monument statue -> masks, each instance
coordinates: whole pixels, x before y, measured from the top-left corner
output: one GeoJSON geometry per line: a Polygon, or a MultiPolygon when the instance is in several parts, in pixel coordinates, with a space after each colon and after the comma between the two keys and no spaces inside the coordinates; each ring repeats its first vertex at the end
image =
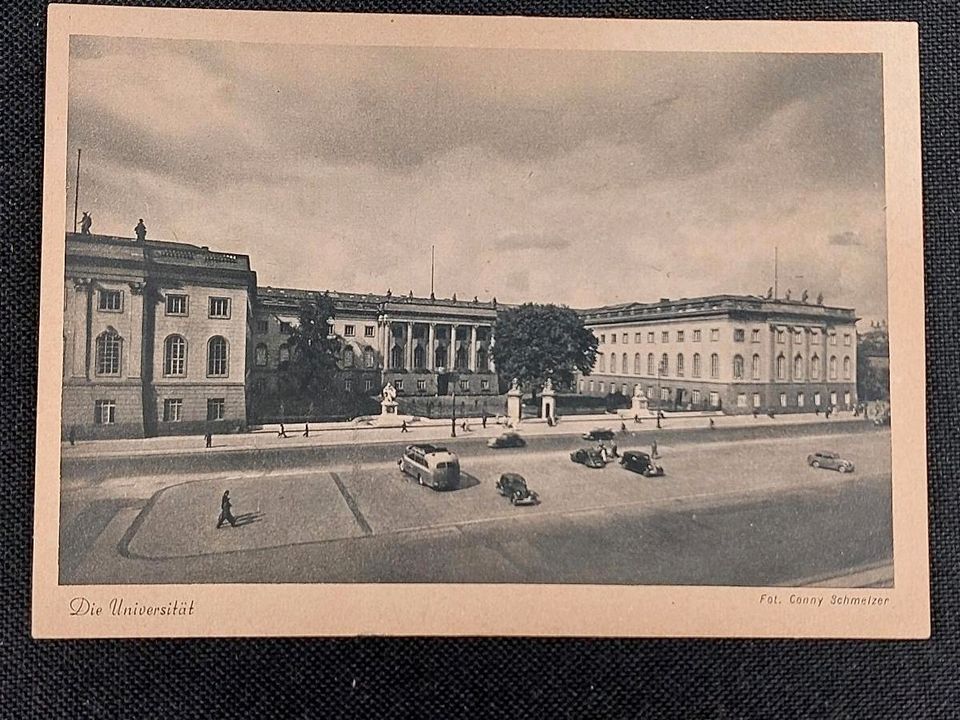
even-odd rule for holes
{"type": "Polygon", "coordinates": [[[646,400],[646,397],[641,385],[638,382],[634,387],[633,397],[642,400],[646,400]]]}
{"type": "Polygon", "coordinates": [[[551,392],[554,390],[552,380],[553,379],[548,377],[545,382],[543,388],[543,392],[551,392]]]}
{"type": "Polygon", "coordinates": [[[509,388],[513,391],[520,391],[520,382],[518,378],[513,378],[511,381],[511,388],[509,388]]]}
{"type": "Polygon", "coordinates": [[[388,403],[392,403],[396,401],[397,393],[395,388],[389,381],[383,388],[382,392],[383,400],[388,403]]]}
{"type": "Polygon", "coordinates": [[[137,241],[145,241],[147,229],[142,218],[140,218],[138,224],[134,229],[137,237],[137,241]]]}
{"type": "Polygon", "coordinates": [[[92,222],[92,216],[88,212],[84,211],[82,214],[80,225],[80,230],[81,234],[86,235],[90,235],[90,229],[92,222]]]}

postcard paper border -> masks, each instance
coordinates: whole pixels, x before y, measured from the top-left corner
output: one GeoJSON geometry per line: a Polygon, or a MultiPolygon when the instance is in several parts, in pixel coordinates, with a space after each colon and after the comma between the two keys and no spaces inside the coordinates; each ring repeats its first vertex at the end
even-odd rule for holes
{"type": "MultiPolygon", "coordinates": [[[[298,13],[50,5],[49,10],[46,101],[33,595],[33,636],[40,638],[227,636],[468,635],[909,638],[927,638],[930,632],[925,415],[925,373],[918,34],[913,23],[575,20],[571,19],[298,13]],[[649,51],[883,53],[888,278],[896,275],[889,302],[892,421],[894,588],[868,591],[886,602],[880,605],[847,607],[761,604],[762,592],[790,595],[790,588],[554,585],[394,584],[279,584],[61,586],[58,581],[60,424],[63,302],[68,36],[72,34],[207,39],[305,44],[500,47],[649,51]],[[70,601],[80,595],[106,605],[113,597],[152,605],[191,600],[196,611],[190,616],[71,617],[70,601]],[[509,597],[511,613],[496,609],[509,597]]],[[[829,597],[831,590],[809,590],[829,597]]]]}

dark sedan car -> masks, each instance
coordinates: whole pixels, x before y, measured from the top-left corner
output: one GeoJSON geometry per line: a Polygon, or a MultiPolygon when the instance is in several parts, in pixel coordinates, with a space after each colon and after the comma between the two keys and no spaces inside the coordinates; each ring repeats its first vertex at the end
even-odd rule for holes
{"type": "Polygon", "coordinates": [[[508,432],[488,440],[487,445],[490,448],[511,448],[524,447],[526,444],[525,440],[518,434],[514,432],[508,432]]]}
{"type": "Polygon", "coordinates": [[[620,459],[620,463],[624,468],[643,475],[647,477],[657,477],[665,475],[663,467],[654,463],[649,454],[641,451],[625,451],[620,459]]]}
{"type": "Polygon", "coordinates": [[[838,453],[832,452],[816,452],[807,457],[808,464],[814,468],[820,468],[837,470],[842,473],[852,472],[855,468],[853,463],[842,458],[838,453]]]}
{"type": "Polygon", "coordinates": [[[499,494],[510,499],[510,501],[514,506],[523,505],[534,505],[539,503],[539,498],[538,494],[527,487],[526,481],[521,475],[514,473],[503,473],[496,484],[496,488],[499,494]]]}
{"type": "Polygon", "coordinates": [[[606,462],[602,454],[596,448],[581,448],[571,453],[570,458],[572,462],[585,465],[586,467],[598,469],[605,467],[606,462]]]}
{"type": "Polygon", "coordinates": [[[611,440],[615,438],[615,433],[612,429],[604,428],[595,428],[582,435],[582,439],[592,441],[611,440]]]}

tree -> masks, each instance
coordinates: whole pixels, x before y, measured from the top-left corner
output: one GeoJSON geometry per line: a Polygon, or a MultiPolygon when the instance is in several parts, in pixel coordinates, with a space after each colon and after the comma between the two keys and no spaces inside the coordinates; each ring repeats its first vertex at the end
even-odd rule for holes
{"type": "Polygon", "coordinates": [[[493,356],[499,373],[508,379],[517,378],[525,390],[529,390],[535,398],[538,391],[549,377],[556,384],[568,386],[572,383],[576,371],[587,375],[594,365],[598,343],[597,339],[574,311],[564,306],[535,304],[529,303],[499,312],[496,325],[496,337],[493,356]]]}
{"type": "Polygon", "coordinates": [[[873,332],[858,337],[857,360],[857,386],[858,397],[861,401],[888,400],[890,396],[889,379],[889,343],[887,333],[873,332]]]}
{"type": "Polygon", "coordinates": [[[301,302],[298,327],[293,328],[289,342],[290,358],[284,373],[286,394],[305,402],[321,401],[333,392],[341,349],[340,340],[332,335],[330,323],[334,316],[333,301],[326,295],[316,294],[313,298],[301,302]]]}

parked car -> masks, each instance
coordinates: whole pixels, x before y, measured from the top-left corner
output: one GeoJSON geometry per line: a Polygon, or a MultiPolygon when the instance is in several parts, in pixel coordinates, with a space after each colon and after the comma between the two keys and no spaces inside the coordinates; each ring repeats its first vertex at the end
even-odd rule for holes
{"type": "Polygon", "coordinates": [[[537,493],[529,489],[524,477],[515,473],[503,473],[496,484],[496,488],[499,494],[510,499],[510,501],[514,506],[523,505],[534,505],[539,503],[539,497],[537,493]]]}
{"type": "Polygon", "coordinates": [[[490,448],[509,448],[524,447],[526,444],[525,440],[516,432],[506,432],[497,437],[492,438],[488,440],[487,445],[490,448]]]}
{"type": "Polygon", "coordinates": [[[850,472],[854,471],[855,467],[853,463],[841,457],[838,453],[832,452],[817,452],[807,456],[807,463],[814,468],[832,469],[844,473],[850,472]]]}
{"type": "Polygon", "coordinates": [[[587,467],[596,469],[605,467],[606,463],[605,459],[598,449],[594,448],[582,448],[570,453],[570,459],[575,463],[582,464],[587,467]]]}
{"type": "Polygon", "coordinates": [[[612,429],[604,428],[595,428],[580,436],[585,440],[591,441],[610,440],[614,439],[615,433],[612,429]]]}
{"type": "Polygon", "coordinates": [[[665,475],[663,467],[653,462],[651,456],[646,452],[630,450],[631,451],[624,451],[620,460],[620,464],[626,469],[643,475],[647,477],[657,477],[665,475]]]}

